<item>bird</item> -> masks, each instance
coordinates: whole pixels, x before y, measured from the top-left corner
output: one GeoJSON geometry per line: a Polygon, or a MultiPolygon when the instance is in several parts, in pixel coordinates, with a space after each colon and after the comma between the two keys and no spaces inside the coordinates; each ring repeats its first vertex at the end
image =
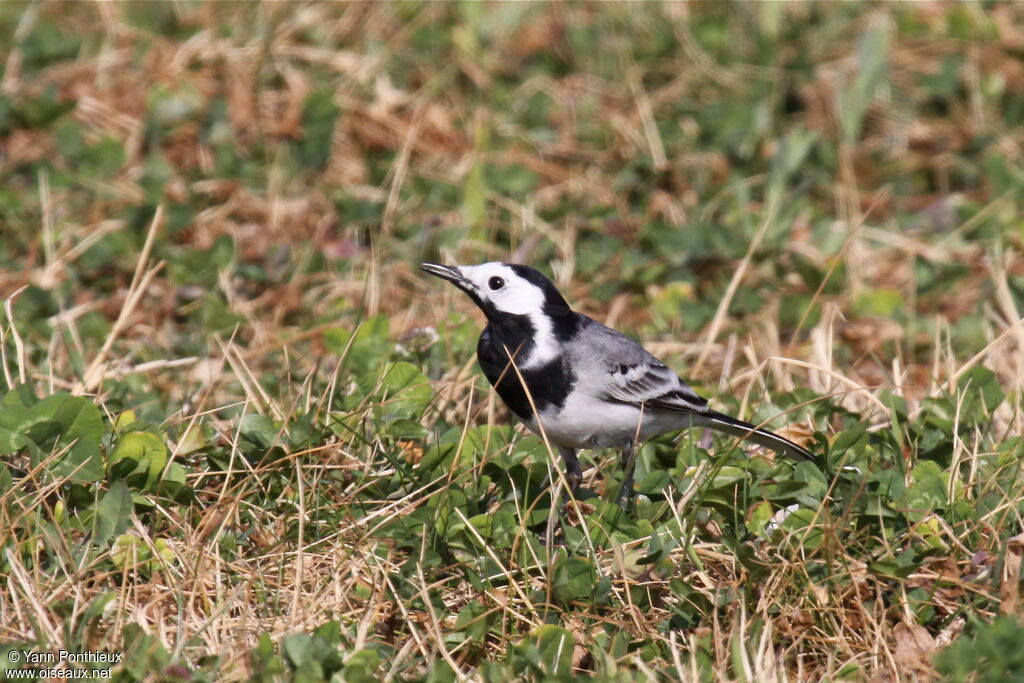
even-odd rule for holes
{"type": "Polygon", "coordinates": [[[532,431],[557,447],[564,462],[566,482],[576,498],[583,475],[576,452],[581,449],[619,448],[625,475],[616,502],[625,509],[632,495],[636,447],[649,438],[691,427],[707,427],[754,443],[789,457],[815,462],[812,452],[768,430],[712,409],[682,378],[633,339],[573,309],[551,281],[536,269],[525,265],[500,262],[455,266],[424,262],[420,269],[452,284],[470,297],[488,320],[478,340],[477,355],[483,373],[512,413],[532,431]]]}

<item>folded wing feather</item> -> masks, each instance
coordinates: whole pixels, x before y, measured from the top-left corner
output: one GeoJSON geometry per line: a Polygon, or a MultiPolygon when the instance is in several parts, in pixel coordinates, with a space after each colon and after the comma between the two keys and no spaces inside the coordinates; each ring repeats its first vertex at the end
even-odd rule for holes
{"type": "Polygon", "coordinates": [[[597,357],[606,374],[603,388],[608,400],[634,404],[644,404],[648,409],[652,409],[699,413],[707,411],[707,400],[699,396],[677,375],[654,356],[628,337],[595,321],[590,321],[584,331],[586,349],[597,357]]]}

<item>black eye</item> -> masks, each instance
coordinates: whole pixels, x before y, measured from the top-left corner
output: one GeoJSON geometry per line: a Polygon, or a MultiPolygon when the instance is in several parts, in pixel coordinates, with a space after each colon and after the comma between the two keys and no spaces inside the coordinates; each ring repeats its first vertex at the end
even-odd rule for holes
{"type": "Polygon", "coordinates": [[[500,289],[506,284],[503,278],[496,276],[489,278],[488,286],[493,292],[500,289]]]}

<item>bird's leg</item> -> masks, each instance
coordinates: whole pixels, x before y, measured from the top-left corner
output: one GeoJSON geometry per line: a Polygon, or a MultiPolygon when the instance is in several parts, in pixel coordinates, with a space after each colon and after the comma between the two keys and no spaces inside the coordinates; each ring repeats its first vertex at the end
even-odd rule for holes
{"type": "MultiPolygon", "coordinates": [[[[565,471],[566,479],[572,498],[576,499],[582,478],[582,473],[576,453],[575,449],[564,447],[559,447],[559,451],[565,464],[565,471]]],[[[559,514],[560,518],[564,519],[569,496],[563,496],[562,500],[559,506],[559,514]]]]}
{"type": "Polygon", "coordinates": [[[564,447],[559,447],[559,451],[565,464],[566,477],[569,488],[574,497],[577,495],[579,486],[582,480],[582,473],[576,453],[575,449],[564,447]]]}
{"type": "Polygon", "coordinates": [[[632,496],[633,491],[635,460],[635,450],[634,443],[631,439],[626,444],[622,452],[622,464],[624,471],[624,478],[617,499],[619,506],[625,509],[632,496]]]}

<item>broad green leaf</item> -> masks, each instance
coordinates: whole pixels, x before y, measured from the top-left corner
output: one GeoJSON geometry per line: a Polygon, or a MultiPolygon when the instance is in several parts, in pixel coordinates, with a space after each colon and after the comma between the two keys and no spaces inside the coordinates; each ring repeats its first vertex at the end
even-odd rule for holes
{"type": "Polygon", "coordinates": [[[120,534],[129,526],[132,509],[131,497],[126,485],[122,479],[112,482],[108,491],[97,504],[93,525],[94,530],[93,541],[98,547],[103,547],[116,535],[120,534]]]}
{"type": "Polygon", "coordinates": [[[945,539],[944,528],[936,516],[931,515],[917,523],[914,527],[914,531],[921,536],[927,545],[934,550],[949,551],[949,546],[945,539]]]}
{"type": "Polygon", "coordinates": [[[567,675],[571,669],[573,652],[575,643],[571,633],[567,630],[552,624],[544,624],[533,631],[517,648],[525,658],[547,675],[553,677],[567,675]]]}
{"type": "Polygon", "coordinates": [[[852,448],[866,438],[867,431],[867,425],[862,422],[858,422],[855,426],[844,430],[837,434],[832,442],[830,450],[833,458],[841,455],[852,448]]]}
{"type": "Polygon", "coordinates": [[[884,559],[873,562],[868,565],[868,570],[883,577],[903,580],[909,577],[913,572],[917,570],[919,563],[912,563],[906,564],[896,559],[884,559]]]}
{"type": "MultiPolygon", "coordinates": [[[[511,428],[505,425],[482,425],[469,428],[464,433],[460,430],[455,430],[450,436],[461,445],[460,457],[462,462],[476,462],[489,455],[496,455],[505,448],[513,437],[513,432],[511,428]]],[[[538,445],[535,440],[525,445],[532,455],[542,452],[546,453],[543,444],[538,445]]],[[[517,461],[504,463],[509,467],[513,466],[517,461]]],[[[516,446],[524,446],[521,442],[516,446]]]]}
{"type": "Polygon", "coordinates": [[[362,320],[354,330],[338,327],[327,330],[324,334],[324,346],[333,354],[345,354],[345,366],[364,373],[376,368],[387,359],[393,347],[389,339],[389,317],[385,315],[378,315],[362,320]]]}
{"type": "Polygon", "coordinates": [[[0,408],[0,454],[6,455],[15,453],[28,446],[30,441],[26,435],[31,426],[42,419],[33,414],[31,410],[20,405],[11,405],[0,408]]]}
{"type": "Polygon", "coordinates": [[[961,418],[968,417],[978,420],[985,418],[1006,399],[996,374],[989,369],[979,365],[967,372],[958,382],[958,392],[964,393],[966,399],[961,406],[961,418]]]}
{"type": "MultiPolygon", "coordinates": [[[[98,408],[88,399],[73,396],[65,391],[45,398],[33,407],[32,411],[38,417],[56,424],[59,435],[59,440],[55,447],[63,447],[73,443],[72,448],[51,466],[51,471],[54,476],[60,477],[71,476],[74,480],[87,482],[96,481],[102,478],[105,474],[99,450],[99,444],[103,434],[103,421],[98,408]]],[[[37,442],[42,448],[43,444],[37,442]]]]}
{"type": "Polygon", "coordinates": [[[168,452],[166,445],[160,437],[148,432],[137,431],[124,434],[110,455],[111,467],[123,461],[128,461],[135,464],[127,474],[144,474],[146,479],[146,486],[147,490],[159,478],[167,462],[168,452]]]}
{"type": "Polygon", "coordinates": [[[729,466],[722,466],[711,481],[710,488],[715,489],[723,488],[731,486],[747,478],[747,472],[739,467],[729,466]]]}
{"type": "Polygon", "coordinates": [[[792,174],[800,169],[818,136],[817,133],[800,128],[796,128],[788,133],[781,141],[775,154],[772,159],[771,170],[769,176],[769,206],[775,206],[787,185],[792,174]]]}
{"type": "Polygon", "coordinates": [[[0,416],[9,408],[16,406],[27,408],[35,405],[39,400],[33,392],[32,386],[28,384],[17,384],[0,400],[0,416]]]}
{"type": "Polygon", "coordinates": [[[815,522],[816,510],[802,508],[794,511],[783,520],[781,528],[786,531],[790,541],[799,545],[803,548],[810,550],[820,547],[825,539],[820,516],[815,522]]]}
{"type": "Polygon", "coordinates": [[[272,420],[266,416],[252,413],[244,415],[240,422],[239,430],[242,436],[262,448],[268,448],[275,444],[279,431],[272,420]]]}
{"type": "Polygon", "coordinates": [[[110,554],[112,562],[120,569],[131,567],[146,560],[150,555],[148,547],[136,534],[126,533],[118,536],[114,542],[110,554]]]}
{"type": "Polygon", "coordinates": [[[433,388],[428,378],[416,366],[406,362],[397,362],[385,367],[380,384],[382,395],[384,414],[407,418],[415,418],[420,416],[433,397],[433,388]]]}
{"type": "Polygon", "coordinates": [[[345,661],[344,667],[341,673],[341,680],[357,683],[373,683],[381,679],[376,674],[382,660],[379,652],[372,648],[365,648],[352,653],[345,661]]]}
{"type": "Polygon", "coordinates": [[[65,392],[61,392],[42,400],[34,409],[61,424],[65,434],[77,438],[84,438],[98,442],[102,436],[103,431],[102,418],[98,409],[91,401],[82,397],[73,396],[65,392]]]}
{"type": "Polygon", "coordinates": [[[313,636],[303,633],[295,633],[284,638],[282,642],[282,651],[291,663],[297,667],[300,666],[310,658],[313,648],[313,636]]]}
{"type": "Polygon", "coordinates": [[[934,510],[944,508],[948,501],[947,491],[948,475],[937,463],[930,461],[922,461],[915,466],[911,474],[911,483],[907,488],[903,497],[903,502],[908,512],[917,517],[934,510]]]}
{"type": "Polygon", "coordinates": [[[82,613],[80,624],[89,625],[93,624],[95,620],[100,619],[107,611],[108,606],[115,602],[118,596],[116,592],[112,590],[107,590],[98,594],[90,600],[88,604],[82,613]]]}
{"type": "Polygon", "coordinates": [[[478,601],[474,599],[459,611],[454,628],[465,631],[468,637],[478,642],[482,642],[486,637],[489,630],[490,621],[487,617],[488,610],[478,601]]]}
{"type": "Polygon", "coordinates": [[[663,542],[661,533],[653,532],[648,545],[648,553],[637,561],[639,565],[645,565],[655,563],[666,557],[669,552],[677,546],[677,539],[670,535],[667,536],[667,540],[663,542]]]}
{"type": "Polygon", "coordinates": [[[428,436],[429,432],[419,421],[403,418],[399,418],[390,422],[387,426],[387,435],[396,439],[420,439],[428,436]]]}
{"type": "Polygon", "coordinates": [[[665,469],[656,469],[637,474],[635,478],[638,491],[645,494],[658,493],[668,487],[671,483],[671,477],[665,469]]]}
{"type": "Polygon", "coordinates": [[[766,501],[761,501],[754,506],[748,515],[747,524],[747,528],[752,533],[761,536],[765,536],[765,529],[767,525],[772,519],[775,514],[771,505],[766,501]]]}
{"type": "Polygon", "coordinates": [[[130,410],[125,410],[118,415],[113,426],[115,432],[120,433],[124,431],[137,421],[137,417],[134,411],[130,410]]]}
{"type": "Polygon", "coordinates": [[[552,574],[552,585],[555,595],[564,602],[590,597],[596,578],[595,570],[591,562],[577,557],[567,557],[556,564],[552,574]]]}
{"type": "Polygon", "coordinates": [[[168,467],[160,481],[157,489],[158,494],[183,502],[179,497],[184,491],[187,496],[191,496],[191,492],[187,485],[186,472],[183,466],[176,462],[172,462],[168,467]]]}
{"type": "Polygon", "coordinates": [[[488,539],[492,534],[492,517],[487,514],[480,514],[469,518],[469,522],[483,538],[488,539]]]}

